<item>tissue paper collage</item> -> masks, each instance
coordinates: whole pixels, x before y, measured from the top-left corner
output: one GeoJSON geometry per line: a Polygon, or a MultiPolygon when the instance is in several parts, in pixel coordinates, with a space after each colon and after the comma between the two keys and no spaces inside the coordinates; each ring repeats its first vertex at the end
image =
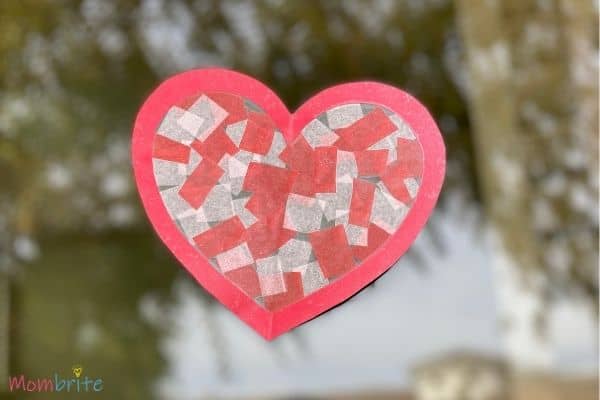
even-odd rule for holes
{"type": "Polygon", "coordinates": [[[360,264],[397,230],[416,198],[421,181],[423,164],[421,145],[409,127],[398,115],[379,105],[363,103],[342,104],[327,110],[307,124],[296,139],[289,144],[269,117],[255,103],[236,95],[216,92],[198,94],[170,108],[156,131],[152,152],[154,176],[166,209],[175,224],[192,245],[225,277],[264,308],[273,311],[295,302],[334,281],[360,264]]]}

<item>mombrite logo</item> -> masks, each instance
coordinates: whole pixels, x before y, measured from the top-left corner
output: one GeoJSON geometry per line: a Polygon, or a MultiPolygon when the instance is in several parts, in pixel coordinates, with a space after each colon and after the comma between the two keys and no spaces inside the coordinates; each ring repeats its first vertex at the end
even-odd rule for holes
{"type": "Polygon", "coordinates": [[[57,372],[51,379],[50,377],[31,379],[22,374],[19,376],[9,376],[9,390],[12,392],[20,391],[29,392],[84,392],[99,392],[103,390],[103,380],[99,378],[91,378],[83,374],[83,367],[80,365],[76,365],[71,368],[74,378],[61,378],[57,372]]]}

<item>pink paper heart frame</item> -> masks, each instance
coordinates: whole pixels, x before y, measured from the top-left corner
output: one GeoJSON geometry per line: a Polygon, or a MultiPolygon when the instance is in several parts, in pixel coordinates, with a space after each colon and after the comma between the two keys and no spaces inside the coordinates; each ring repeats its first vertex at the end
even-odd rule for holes
{"type": "Polygon", "coordinates": [[[184,72],[166,80],[152,92],[142,106],[136,118],[132,140],[132,160],[137,187],[145,210],[154,228],[163,242],[194,278],[219,301],[266,339],[270,340],[317,316],[347,299],[372,282],[392,266],[407,250],[424,226],[436,203],[445,175],[445,147],[439,130],[426,108],[410,95],[392,86],[375,82],[359,82],[337,85],[324,90],[309,99],[294,113],[290,113],[276,94],[259,81],[237,72],[218,68],[208,68],[184,72]],[[421,144],[423,155],[423,170],[421,186],[410,210],[396,232],[359,265],[333,282],[296,302],[275,311],[270,311],[262,307],[216,270],[200,252],[190,244],[171,218],[161,198],[153,171],[153,142],[157,127],[171,106],[199,92],[225,92],[247,98],[262,108],[272,119],[289,144],[300,134],[304,126],[323,112],[333,107],[351,103],[371,103],[386,107],[401,117],[410,127],[421,144]]]}

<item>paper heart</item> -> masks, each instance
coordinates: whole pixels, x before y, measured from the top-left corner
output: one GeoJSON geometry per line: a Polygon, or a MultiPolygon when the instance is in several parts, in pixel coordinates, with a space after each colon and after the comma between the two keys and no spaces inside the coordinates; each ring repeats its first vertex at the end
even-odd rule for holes
{"type": "Polygon", "coordinates": [[[382,274],[406,251],[424,225],[436,202],[444,178],[445,150],[439,131],[428,112],[418,101],[399,89],[375,82],[358,82],[331,87],[311,98],[292,115],[272,91],[254,79],[233,71],[212,68],[186,72],[165,80],[145,101],[136,119],[132,142],[132,156],[136,182],[144,207],[158,235],[177,258],[203,287],[266,339],[271,339],[314,317],[348,298],[382,274]]]}

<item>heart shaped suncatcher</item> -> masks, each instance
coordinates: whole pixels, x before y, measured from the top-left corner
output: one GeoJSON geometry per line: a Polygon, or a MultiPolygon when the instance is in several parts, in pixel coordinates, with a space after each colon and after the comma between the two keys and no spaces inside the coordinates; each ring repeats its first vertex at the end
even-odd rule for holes
{"type": "Polygon", "coordinates": [[[311,99],[291,115],[275,94],[259,82],[242,74],[222,69],[205,69],[187,72],[168,79],[152,93],[140,110],[134,128],[132,155],[138,189],[148,216],[162,240],[195,278],[220,301],[267,339],[271,339],[343,301],[382,274],[405,252],[425,223],[435,204],[443,181],[445,161],[443,141],[435,124],[425,108],[413,98],[396,88],[373,82],[360,82],[331,87],[311,99]]]}

